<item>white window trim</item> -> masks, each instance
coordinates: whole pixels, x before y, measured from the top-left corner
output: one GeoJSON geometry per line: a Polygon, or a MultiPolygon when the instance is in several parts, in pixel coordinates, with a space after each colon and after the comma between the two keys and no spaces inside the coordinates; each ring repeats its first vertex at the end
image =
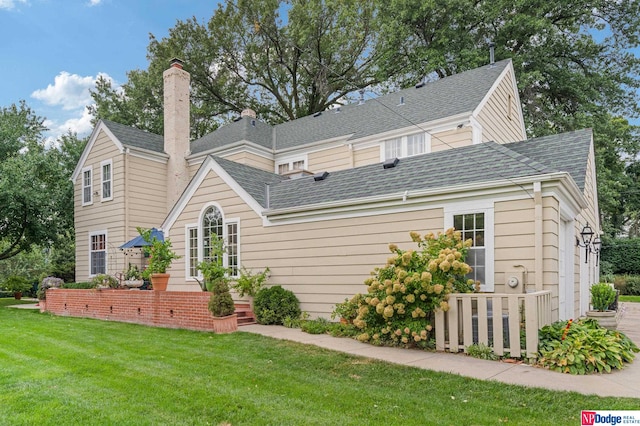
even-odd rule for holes
{"type": "Polygon", "coordinates": [[[93,204],[93,177],[92,166],[82,168],[81,179],[81,194],[82,206],[87,206],[93,204]],[[90,199],[86,202],[84,194],[85,194],[85,188],[87,188],[85,185],[85,172],[90,172],[90,182],[88,188],[90,187],[89,196],[90,199]]]}
{"type": "Polygon", "coordinates": [[[293,163],[300,161],[304,162],[302,170],[308,170],[308,155],[296,156],[284,157],[278,160],[275,164],[274,173],[279,174],[279,169],[280,165],[288,164],[289,169],[288,172],[293,171],[293,163]]]}
{"type": "Polygon", "coordinates": [[[92,274],[91,267],[92,237],[98,235],[105,235],[105,269],[104,273],[108,275],[108,234],[107,230],[99,230],[97,231],[93,231],[89,233],[88,242],[88,277],[91,278],[96,276],[99,274],[92,274]]]}
{"type": "MultiPolygon", "coordinates": [[[[240,218],[228,218],[223,222],[225,237],[225,241],[228,241],[228,225],[232,224],[236,224],[236,232],[238,241],[237,242],[237,271],[239,272],[241,268],[241,248],[240,239],[241,233],[240,222],[240,218]]],[[[223,263],[225,267],[229,267],[229,262],[228,255],[229,254],[225,253],[223,263]]],[[[235,278],[239,277],[239,274],[234,275],[230,275],[230,277],[235,278]]]]}
{"type": "Polygon", "coordinates": [[[101,185],[100,183],[101,202],[109,201],[113,200],[114,187],[113,182],[113,176],[114,178],[112,159],[101,161],[100,165],[101,185]],[[104,193],[104,185],[105,181],[104,174],[104,166],[109,164],[110,172],[110,177],[109,181],[110,185],[110,196],[105,198],[104,193]]]}
{"type": "Polygon", "coordinates": [[[449,206],[445,206],[444,211],[444,221],[445,229],[453,228],[453,217],[457,215],[477,213],[484,213],[485,229],[485,283],[480,289],[481,292],[494,292],[495,284],[495,252],[494,232],[495,226],[493,201],[477,202],[457,203],[449,206]],[[469,207],[470,203],[477,207],[469,207]]]}
{"type": "MultiPolygon", "coordinates": [[[[225,217],[224,211],[218,203],[214,202],[209,202],[201,210],[198,216],[198,223],[185,225],[185,274],[185,279],[192,281],[203,278],[200,270],[197,277],[193,277],[189,275],[190,258],[189,257],[189,229],[198,228],[198,252],[197,261],[202,263],[204,252],[204,233],[202,227],[202,221],[204,213],[211,207],[217,208],[220,212],[222,220],[223,235],[222,236],[225,246],[228,242],[228,225],[236,223],[237,227],[238,245],[237,243],[238,272],[241,268],[241,246],[240,241],[241,233],[240,218],[236,217],[232,218],[225,217]]],[[[223,266],[228,269],[229,266],[228,253],[223,253],[223,266]]],[[[239,275],[234,275],[230,278],[235,278],[239,275]]]]}
{"type": "Polygon", "coordinates": [[[184,256],[185,262],[185,280],[188,281],[195,282],[198,276],[195,277],[190,274],[191,267],[190,246],[191,241],[190,236],[190,230],[196,229],[198,233],[198,239],[196,242],[196,249],[198,257],[197,262],[200,257],[200,250],[199,246],[200,234],[200,227],[198,223],[193,223],[185,225],[185,252],[184,256]]]}
{"type": "Polygon", "coordinates": [[[431,152],[431,134],[428,132],[423,132],[425,145],[425,152],[417,154],[407,155],[408,149],[408,137],[420,134],[420,132],[415,133],[407,134],[401,136],[391,137],[387,138],[380,143],[380,156],[381,162],[387,160],[386,155],[386,145],[387,141],[399,139],[401,140],[401,155],[397,158],[406,158],[418,155],[426,154],[431,152]]]}

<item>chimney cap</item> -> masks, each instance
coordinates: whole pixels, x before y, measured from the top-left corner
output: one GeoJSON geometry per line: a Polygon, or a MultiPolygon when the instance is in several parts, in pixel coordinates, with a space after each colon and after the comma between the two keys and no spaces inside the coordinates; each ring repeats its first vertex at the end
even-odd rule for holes
{"type": "Polygon", "coordinates": [[[254,118],[254,120],[257,116],[255,111],[249,108],[245,108],[241,113],[241,117],[247,117],[254,118]]]}
{"type": "Polygon", "coordinates": [[[174,67],[182,70],[184,62],[181,60],[177,58],[173,58],[170,62],[170,67],[174,67]]]}

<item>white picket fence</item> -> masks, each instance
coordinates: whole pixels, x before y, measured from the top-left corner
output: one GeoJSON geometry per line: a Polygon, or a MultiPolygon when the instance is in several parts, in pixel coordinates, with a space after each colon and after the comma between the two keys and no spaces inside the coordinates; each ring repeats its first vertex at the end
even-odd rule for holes
{"type": "Polygon", "coordinates": [[[528,358],[535,358],[538,350],[538,330],[543,326],[551,323],[551,290],[523,294],[459,293],[450,295],[448,302],[449,308],[448,312],[438,311],[435,316],[435,327],[436,349],[440,351],[459,352],[476,343],[482,343],[493,348],[494,354],[501,355],[508,353],[513,357],[520,357],[524,354],[520,342],[520,331],[524,330],[526,342],[524,352],[528,358]]]}

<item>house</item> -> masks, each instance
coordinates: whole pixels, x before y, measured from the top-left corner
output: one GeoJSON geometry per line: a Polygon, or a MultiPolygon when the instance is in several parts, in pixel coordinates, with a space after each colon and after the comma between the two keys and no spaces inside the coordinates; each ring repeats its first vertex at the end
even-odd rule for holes
{"type": "Polygon", "coordinates": [[[245,110],[237,120],[189,143],[189,75],[176,60],[164,74],[165,136],[160,136],[102,119],[96,126],[72,176],[75,187],[76,279],[84,281],[99,273],[114,273],[126,269],[125,259],[118,247],[137,235],[136,226],[161,228],[182,258],[172,264],[169,290],[199,291],[197,263],[211,256],[208,244],[212,235],[222,235],[228,248],[223,261],[236,273],[241,266],[254,270],[270,267],[271,282],[292,290],[301,301],[301,309],[315,316],[328,317],[336,303],[364,290],[363,283],[373,269],[386,263],[389,242],[412,249],[409,231],[436,232],[454,226],[475,242],[468,259],[483,292],[510,293],[550,290],[553,320],[576,317],[588,309],[588,287],[598,279],[597,253],[576,243],[586,225],[600,233],[592,133],[586,130],[527,140],[512,62],[505,60],[432,82],[274,126],[259,121],[252,110],[245,110]]]}

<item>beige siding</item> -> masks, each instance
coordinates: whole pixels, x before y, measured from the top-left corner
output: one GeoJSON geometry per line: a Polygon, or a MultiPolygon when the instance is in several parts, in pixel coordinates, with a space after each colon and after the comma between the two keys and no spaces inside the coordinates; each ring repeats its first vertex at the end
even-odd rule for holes
{"type": "Polygon", "coordinates": [[[558,199],[551,197],[543,197],[543,230],[544,234],[543,239],[543,290],[552,290],[552,318],[558,319],[559,301],[559,234],[560,219],[559,204],[558,199]]]}
{"type": "Polygon", "coordinates": [[[464,128],[435,133],[431,137],[431,152],[435,152],[458,147],[467,146],[472,144],[472,131],[470,127],[464,127],[464,128]]]}
{"type": "MultiPolygon", "coordinates": [[[[275,167],[273,159],[269,159],[252,153],[246,152],[242,152],[231,155],[223,157],[228,160],[254,167],[266,171],[273,172],[275,167]]],[[[195,174],[196,169],[191,175],[195,174]]]]}
{"type": "Polygon", "coordinates": [[[166,165],[120,153],[115,145],[104,132],[100,132],[83,167],[92,166],[93,192],[101,192],[101,161],[112,159],[112,181],[113,200],[101,202],[100,195],[94,196],[92,205],[82,206],[82,173],[74,184],[74,201],[76,240],[76,281],[85,281],[89,279],[89,240],[91,232],[107,231],[107,273],[114,274],[125,269],[127,260],[118,247],[137,235],[136,226],[148,227],[159,226],[166,215],[165,173],[166,165]]]}
{"type": "Polygon", "coordinates": [[[127,234],[125,240],[133,238],[138,235],[136,227],[148,228],[153,227],[159,227],[166,216],[167,212],[165,187],[166,183],[166,164],[132,156],[128,156],[128,168],[127,173],[128,177],[127,200],[127,234]]]}
{"type": "Polygon", "coordinates": [[[348,169],[352,167],[352,153],[347,144],[329,149],[313,152],[308,155],[308,160],[307,169],[312,172],[332,171],[348,169]]]}
{"type": "Polygon", "coordinates": [[[354,163],[355,167],[365,166],[364,165],[380,163],[380,146],[375,146],[367,148],[364,149],[354,150],[354,163]]]}
{"type": "Polygon", "coordinates": [[[522,140],[523,130],[516,103],[517,97],[512,85],[513,77],[509,72],[498,86],[490,98],[478,114],[477,118],[482,127],[482,138],[483,142],[492,141],[503,143],[522,140]]]}
{"type": "Polygon", "coordinates": [[[509,291],[505,284],[510,272],[521,272],[522,268],[515,265],[523,265],[529,273],[524,277],[529,288],[533,288],[535,271],[534,264],[535,253],[534,248],[535,240],[534,217],[534,201],[529,199],[515,201],[497,202],[494,207],[495,257],[495,292],[502,292],[509,291]]]}
{"type": "MultiPolygon", "coordinates": [[[[301,309],[315,316],[321,315],[328,317],[335,304],[365,289],[363,282],[375,267],[384,265],[389,254],[388,243],[399,243],[400,247],[414,248],[415,244],[410,241],[409,232],[415,230],[422,232],[435,232],[443,229],[443,211],[439,209],[361,218],[349,218],[298,224],[264,227],[260,218],[252,211],[216,175],[210,175],[196,192],[191,202],[180,216],[170,231],[171,240],[179,254],[185,255],[185,225],[198,222],[201,209],[207,202],[216,201],[222,208],[226,218],[240,218],[240,251],[242,264],[250,269],[260,269],[268,266],[271,270],[270,284],[279,284],[295,292],[301,302],[301,309]]],[[[171,289],[198,290],[197,283],[185,283],[184,258],[172,266],[171,289]]]]}
{"type": "Polygon", "coordinates": [[[82,172],[74,184],[74,205],[76,241],[76,281],[87,281],[89,276],[89,237],[91,232],[107,230],[107,272],[113,272],[120,266],[117,245],[123,238],[123,232],[122,219],[124,215],[124,188],[122,155],[114,144],[105,133],[101,132],[97,137],[90,153],[83,167],[92,166],[93,204],[82,207],[82,172]],[[112,159],[112,182],[113,200],[101,202],[101,161],[112,159]]]}

